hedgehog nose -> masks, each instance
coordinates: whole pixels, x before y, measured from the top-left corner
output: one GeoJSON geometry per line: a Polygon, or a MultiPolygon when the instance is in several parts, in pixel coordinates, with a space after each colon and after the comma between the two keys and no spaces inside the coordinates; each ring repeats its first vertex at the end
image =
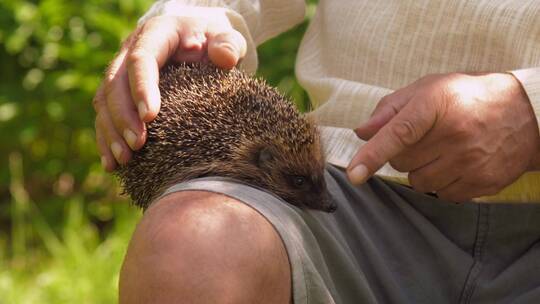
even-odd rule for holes
{"type": "Polygon", "coordinates": [[[337,209],[337,204],[335,202],[331,202],[331,203],[327,205],[324,211],[331,213],[335,212],[337,209]]]}
{"type": "Polygon", "coordinates": [[[332,201],[328,195],[325,195],[324,199],[323,197],[323,202],[322,207],[323,205],[323,211],[331,213],[335,212],[337,209],[337,205],[333,200],[332,201]]]}

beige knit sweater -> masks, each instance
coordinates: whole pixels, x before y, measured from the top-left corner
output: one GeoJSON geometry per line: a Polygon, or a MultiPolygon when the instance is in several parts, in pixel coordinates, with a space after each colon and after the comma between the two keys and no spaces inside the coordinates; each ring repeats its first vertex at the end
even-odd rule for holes
{"type": "MultiPolygon", "coordinates": [[[[523,85],[531,101],[537,117],[540,118],[540,0],[320,0],[315,14],[301,44],[296,63],[296,74],[301,84],[307,91],[315,108],[314,114],[322,128],[330,163],[345,167],[361,142],[350,130],[368,119],[376,104],[384,95],[407,85],[428,74],[460,71],[513,72],[523,85]]],[[[243,33],[248,42],[249,52],[243,63],[243,69],[255,71],[257,64],[256,46],[268,39],[290,28],[304,19],[306,5],[303,0],[159,0],[141,20],[141,22],[152,16],[163,14],[173,15],[181,10],[183,5],[225,7],[233,26],[243,33]]],[[[540,173],[527,173],[497,196],[479,199],[485,201],[540,202],[540,173]]],[[[377,175],[407,183],[406,176],[386,166],[377,175]]]]}

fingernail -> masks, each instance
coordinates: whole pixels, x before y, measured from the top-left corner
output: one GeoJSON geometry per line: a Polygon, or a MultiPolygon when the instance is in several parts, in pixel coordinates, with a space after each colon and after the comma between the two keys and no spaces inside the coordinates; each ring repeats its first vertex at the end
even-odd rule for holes
{"type": "Polygon", "coordinates": [[[141,120],[144,120],[148,112],[148,110],[144,102],[142,101],[140,102],[139,102],[137,107],[138,109],[139,116],[141,120]]]}
{"type": "Polygon", "coordinates": [[[354,184],[358,185],[363,183],[367,180],[369,172],[366,166],[362,164],[355,166],[351,171],[350,169],[349,173],[348,173],[350,181],[354,184]]]}
{"type": "Polygon", "coordinates": [[[117,161],[118,160],[119,162],[122,152],[122,148],[120,144],[116,142],[113,142],[111,145],[111,150],[114,155],[117,161]]]}
{"type": "Polygon", "coordinates": [[[136,137],[135,133],[128,129],[125,129],[123,134],[124,136],[124,138],[132,150],[136,149],[135,148],[135,146],[137,139],[137,135],[136,137]]]}
{"type": "Polygon", "coordinates": [[[195,39],[201,43],[202,45],[206,40],[207,38],[205,34],[201,32],[197,32],[195,35],[195,39]]]}
{"type": "Polygon", "coordinates": [[[108,164],[107,160],[105,156],[101,156],[101,164],[104,169],[107,169],[108,168],[108,164]]]}
{"type": "Polygon", "coordinates": [[[194,48],[198,49],[202,48],[203,42],[201,37],[197,36],[193,36],[187,39],[186,44],[189,48],[194,48]]]}
{"type": "Polygon", "coordinates": [[[220,42],[222,43],[218,43],[218,47],[226,48],[227,49],[233,53],[236,54],[240,53],[239,52],[233,44],[229,42],[220,42]]]}

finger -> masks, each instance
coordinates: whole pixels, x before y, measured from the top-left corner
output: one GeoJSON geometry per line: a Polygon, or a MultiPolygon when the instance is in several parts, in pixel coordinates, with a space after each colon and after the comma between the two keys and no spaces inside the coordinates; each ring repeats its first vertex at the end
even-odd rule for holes
{"type": "Polygon", "coordinates": [[[358,137],[364,140],[368,140],[372,137],[397,114],[409,101],[412,96],[413,90],[407,87],[406,88],[398,90],[382,98],[377,105],[369,120],[354,130],[358,137]]]}
{"type": "Polygon", "coordinates": [[[104,139],[102,134],[101,125],[98,120],[99,116],[99,112],[106,109],[106,100],[104,92],[103,83],[102,83],[96,92],[96,94],[93,100],[93,107],[96,112],[95,127],[96,137],[96,141],[101,160],[102,167],[109,172],[113,170],[116,166],[116,162],[104,139]]]}
{"type": "Polygon", "coordinates": [[[205,58],[206,56],[207,58],[206,46],[206,42],[201,49],[190,49],[180,50],[173,56],[172,60],[176,62],[203,62],[205,58]]]}
{"type": "Polygon", "coordinates": [[[106,96],[105,92],[106,87],[113,83],[116,76],[120,67],[124,65],[125,55],[126,57],[127,50],[133,39],[132,35],[125,40],[118,55],[111,61],[106,69],[105,74],[104,80],[100,85],[93,100],[93,104],[94,110],[98,113],[100,109],[106,106],[106,96]]]}
{"type": "Polygon", "coordinates": [[[96,129],[96,140],[99,153],[101,158],[101,162],[102,166],[106,171],[111,172],[115,169],[117,164],[115,159],[112,153],[109,148],[105,139],[102,134],[101,128],[100,128],[96,117],[95,131],[96,129]]]}
{"type": "Polygon", "coordinates": [[[131,156],[131,150],[125,142],[120,134],[117,133],[113,123],[109,114],[107,111],[100,111],[96,119],[96,129],[98,129],[102,132],[100,136],[104,138],[107,149],[110,150],[115,159],[118,164],[122,165],[126,163],[130,160],[131,156]]]}
{"type": "Polygon", "coordinates": [[[137,36],[140,32],[142,28],[139,28],[123,42],[120,52],[107,68],[105,79],[98,91],[101,95],[99,99],[103,100],[104,105],[103,110],[109,112],[117,132],[123,135],[125,140],[133,150],[141,148],[146,138],[146,135],[144,123],[137,117],[136,113],[127,83],[127,78],[125,62],[128,51],[135,41],[137,36]]]}
{"type": "Polygon", "coordinates": [[[351,182],[355,184],[359,184],[364,182],[387,162],[391,159],[422,139],[435,123],[437,114],[434,107],[428,102],[417,103],[413,101],[408,103],[390,122],[383,127],[367,142],[361,147],[351,162],[347,171],[351,182]]]}
{"type": "Polygon", "coordinates": [[[101,83],[96,92],[96,94],[93,99],[92,101],[93,107],[97,115],[99,109],[100,109],[105,106],[106,100],[104,92],[104,87],[103,83],[101,83]]]}
{"type": "Polygon", "coordinates": [[[454,182],[461,178],[461,172],[454,162],[449,158],[440,158],[417,170],[410,172],[408,176],[409,181],[412,187],[417,191],[426,193],[431,192],[438,191],[445,188],[454,182]]]}
{"type": "Polygon", "coordinates": [[[436,161],[440,156],[440,154],[436,153],[432,150],[417,152],[415,151],[421,151],[418,149],[414,146],[414,147],[407,149],[406,150],[389,161],[391,167],[400,172],[411,172],[422,168],[436,161]]]}
{"type": "Polygon", "coordinates": [[[137,150],[142,147],[146,138],[145,125],[140,119],[131,97],[129,86],[128,77],[123,64],[113,78],[105,87],[106,89],[107,109],[115,128],[118,133],[122,134],[124,140],[132,150],[137,150]]]}
{"type": "Polygon", "coordinates": [[[179,32],[181,25],[178,18],[164,16],[152,18],[144,24],[129,53],[126,62],[128,71],[129,85],[134,103],[136,105],[140,119],[146,122],[153,120],[159,111],[160,105],[160,97],[158,84],[159,78],[159,70],[171,56],[175,54],[179,45],[179,32]]]}
{"type": "Polygon", "coordinates": [[[417,143],[412,146],[405,149],[389,161],[391,166],[399,172],[411,172],[422,168],[435,161],[440,158],[446,146],[431,133],[423,138],[417,143]]]}
{"type": "Polygon", "coordinates": [[[207,54],[206,50],[207,44],[207,39],[204,28],[200,23],[195,20],[187,19],[184,23],[180,37],[179,47],[172,59],[178,62],[197,62],[202,61],[207,54]]]}
{"type": "Polygon", "coordinates": [[[238,31],[231,29],[232,30],[220,33],[211,33],[208,42],[208,58],[217,66],[226,69],[230,69],[237,65],[240,60],[246,55],[247,49],[247,44],[245,38],[238,31]]]}

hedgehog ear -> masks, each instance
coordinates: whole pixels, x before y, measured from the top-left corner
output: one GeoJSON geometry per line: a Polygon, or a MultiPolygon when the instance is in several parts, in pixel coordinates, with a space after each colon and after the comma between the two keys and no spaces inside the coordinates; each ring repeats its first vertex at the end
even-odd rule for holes
{"type": "Polygon", "coordinates": [[[262,167],[269,163],[269,162],[273,160],[273,156],[269,148],[268,147],[264,147],[260,149],[259,150],[257,154],[257,165],[258,167],[262,167]]]}

